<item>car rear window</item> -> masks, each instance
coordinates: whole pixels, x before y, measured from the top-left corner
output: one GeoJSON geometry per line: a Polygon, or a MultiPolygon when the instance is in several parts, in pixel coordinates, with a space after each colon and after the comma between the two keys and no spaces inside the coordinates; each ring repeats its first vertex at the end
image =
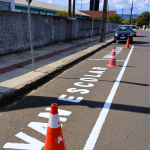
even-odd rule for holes
{"type": "Polygon", "coordinates": [[[131,26],[119,26],[117,30],[120,31],[131,31],[131,26]]]}

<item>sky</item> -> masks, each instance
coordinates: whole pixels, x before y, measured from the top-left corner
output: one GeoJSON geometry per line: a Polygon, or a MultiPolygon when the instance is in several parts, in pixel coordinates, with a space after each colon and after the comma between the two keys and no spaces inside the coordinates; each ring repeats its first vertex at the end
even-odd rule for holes
{"type": "MultiPolygon", "coordinates": [[[[131,10],[132,0],[108,0],[109,11],[110,10],[116,10],[118,15],[122,13],[122,10],[120,9],[124,9],[123,14],[130,14],[131,10]]],[[[150,0],[133,0],[133,14],[140,14],[145,11],[149,11],[150,13],[150,0]]],[[[74,9],[78,10],[90,10],[89,9],[90,0],[81,0],[76,0],[76,4],[75,6],[76,8],[74,9]],[[82,9],[81,8],[81,1],[82,1],[82,9]]],[[[37,1],[41,1],[52,4],[65,7],[68,7],[68,0],[39,0],[37,1]]],[[[105,0],[100,0],[99,10],[102,10],[103,6],[103,1],[105,0]]]]}

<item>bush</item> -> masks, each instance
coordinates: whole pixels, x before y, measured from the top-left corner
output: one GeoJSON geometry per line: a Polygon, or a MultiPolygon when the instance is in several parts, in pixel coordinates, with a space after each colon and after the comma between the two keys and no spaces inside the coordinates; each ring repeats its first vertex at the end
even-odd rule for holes
{"type": "Polygon", "coordinates": [[[58,12],[57,11],[56,16],[64,17],[68,17],[68,12],[64,11],[60,11],[62,12],[58,12]]]}

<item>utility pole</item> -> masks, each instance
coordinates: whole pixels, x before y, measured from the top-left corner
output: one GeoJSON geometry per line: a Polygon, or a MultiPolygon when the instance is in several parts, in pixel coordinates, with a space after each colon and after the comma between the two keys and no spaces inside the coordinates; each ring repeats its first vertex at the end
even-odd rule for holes
{"type": "Polygon", "coordinates": [[[130,18],[130,24],[131,26],[131,21],[133,8],[133,0],[132,1],[131,11],[130,18]]]}
{"type": "Polygon", "coordinates": [[[34,72],[35,70],[34,63],[34,59],[33,46],[32,38],[31,29],[31,22],[30,9],[30,4],[32,0],[27,0],[28,4],[28,14],[29,22],[29,26],[30,40],[31,51],[32,61],[32,66],[34,72]]]}
{"type": "Polygon", "coordinates": [[[92,42],[93,30],[94,18],[94,13],[95,9],[94,11],[95,5],[95,0],[94,0],[93,7],[93,13],[92,24],[91,37],[91,45],[92,47],[92,42]]]}
{"type": "Polygon", "coordinates": [[[104,42],[105,40],[105,30],[106,26],[107,12],[107,8],[108,0],[104,0],[103,8],[103,12],[101,25],[101,29],[100,38],[100,42],[104,42]]]}
{"type": "Polygon", "coordinates": [[[73,0],[73,17],[75,17],[75,0],[73,0]]]}
{"type": "Polygon", "coordinates": [[[124,9],[120,9],[122,10],[122,18],[121,22],[122,24],[123,17],[123,13],[124,9]]]}
{"type": "Polygon", "coordinates": [[[71,0],[68,0],[68,17],[71,17],[71,0]]]}

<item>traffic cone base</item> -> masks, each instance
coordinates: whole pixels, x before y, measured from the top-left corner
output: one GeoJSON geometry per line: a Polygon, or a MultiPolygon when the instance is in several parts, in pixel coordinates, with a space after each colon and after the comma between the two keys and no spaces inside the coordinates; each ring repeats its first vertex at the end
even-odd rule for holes
{"type": "Polygon", "coordinates": [[[120,67],[117,65],[113,65],[107,64],[108,67],[120,67]]]}
{"type": "Polygon", "coordinates": [[[66,150],[65,142],[63,136],[60,122],[58,112],[58,108],[56,103],[53,103],[51,106],[50,114],[49,119],[47,130],[45,143],[45,147],[44,150],[66,150]]]}

